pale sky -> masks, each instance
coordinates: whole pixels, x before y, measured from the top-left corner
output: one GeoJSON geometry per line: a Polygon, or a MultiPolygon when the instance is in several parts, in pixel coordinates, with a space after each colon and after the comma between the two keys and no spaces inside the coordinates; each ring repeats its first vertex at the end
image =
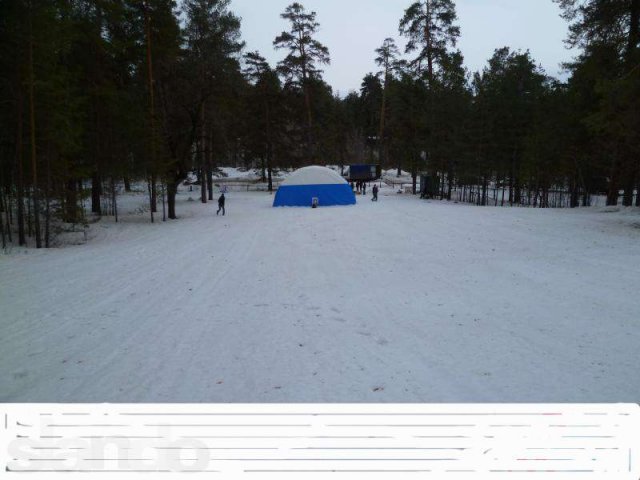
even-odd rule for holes
{"type": "MultiPolygon", "coordinates": [[[[560,64],[571,59],[575,55],[566,49],[563,40],[567,37],[568,25],[560,16],[559,7],[550,0],[457,0],[458,24],[461,28],[461,35],[458,46],[464,54],[466,67],[472,72],[483,68],[495,49],[508,46],[514,49],[530,50],[533,57],[549,75],[564,78],[560,64]]],[[[405,41],[398,35],[398,22],[413,0],[298,0],[310,11],[316,11],[321,28],[316,38],[329,48],[331,56],[331,65],[325,67],[324,79],[343,96],[351,90],[359,90],[362,78],[368,73],[376,70],[374,50],[380,46],[386,37],[393,37],[403,49],[405,41]]],[[[282,31],[287,29],[287,24],[279,16],[293,0],[232,0],[230,9],[242,18],[242,35],[247,44],[246,51],[258,50],[273,66],[285,56],[285,51],[275,51],[272,46],[273,39],[282,31]]]]}

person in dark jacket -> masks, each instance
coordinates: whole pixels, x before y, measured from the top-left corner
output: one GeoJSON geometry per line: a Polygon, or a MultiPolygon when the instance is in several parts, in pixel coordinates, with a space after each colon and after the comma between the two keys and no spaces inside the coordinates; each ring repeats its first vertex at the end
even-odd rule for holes
{"type": "Polygon", "coordinates": [[[225,195],[226,194],[222,193],[218,200],[218,204],[219,208],[218,207],[217,216],[222,211],[223,216],[225,216],[225,195]]]}
{"type": "Polygon", "coordinates": [[[378,202],[378,193],[379,189],[377,185],[374,185],[372,190],[373,194],[372,201],[378,202]]]}

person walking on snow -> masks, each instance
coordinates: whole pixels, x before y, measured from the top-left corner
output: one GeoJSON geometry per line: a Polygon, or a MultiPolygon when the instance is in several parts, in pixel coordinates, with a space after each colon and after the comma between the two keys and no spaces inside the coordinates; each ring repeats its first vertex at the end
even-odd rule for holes
{"type": "Polygon", "coordinates": [[[378,192],[379,190],[377,185],[374,185],[372,190],[373,194],[372,201],[378,202],[378,192]]]}
{"type": "Polygon", "coordinates": [[[225,215],[225,195],[226,194],[222,193],[218,200],[218,204],[219,208],[218,209],[217,214],[218,216],[221,210],[224,217],[225,215]]]}

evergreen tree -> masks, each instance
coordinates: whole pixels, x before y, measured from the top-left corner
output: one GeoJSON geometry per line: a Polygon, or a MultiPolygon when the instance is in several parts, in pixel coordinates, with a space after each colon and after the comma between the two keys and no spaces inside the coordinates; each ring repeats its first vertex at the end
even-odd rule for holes
{"type": "Polygon", "coordinates": [[[266,60],[256,51],[245,54],[245,67],[243,72],[252,86],[247,97],[247,110],[249,111],[247,132],[250,137],[248,142],[253,143],[253,151],[261,160],[263,181],[267,181],[269,191],[273,191],[273,167],[274,143],[278,142],[276,138],[280,132],[280,128],[278,124],[282,122],[283,114],[281,107],[282,89],[277,73],[271,68],[266,60]]]}
{"type": "MultiPolygon", "coordinates": [[[[640,107],[640,101],[636,94],[640,87],[640,0],[611,0],[607,1],[593,0],[554,0],[561,6],[565,18],[571,23],[568,43],[583,49],[582,55],[572,66],[575,72],[583,67],[596,68],[593,73],[597,80],[593,86],[598,105],[585,120],[591,125],[593,131],[598,134],[605,153],[609,158],[609,183],[607,204],[614,205],[618,204],[620,188],[624,189],[623,204],[628,206],[633,203],[634,190],[640,189],[640,165],[636,146],[640,138],[637,133],[638,120],[636,113],[640,107]]],[[[640,205],[640,195],[636,195],[636,203],[640,205]]]]}
{"type": "Polygon", "coordinates": [[[387,109],[388,85],[394,72],[398,66],[399,49],[392,38],[386,38],[381,46],[375,51],[377,55],[375,62],[382,70],[378,72],[378,76],[382,77],[383,89],[382,102],[380,116],[380,125],[378,134],[378,138],[380,154],[380,161],[384,162],[386,143],[386,133],[385,126],[387,114],[387,109]]]}
{"type": "Polygon", "coordinates": [[[528,52],[513,52],[506,47],[496,51],[481,75],[476,75],[475,84],[479,103],[486,112],[482,121],[490,125],[486,147],[486,156],[496,162],[493,167],[508,186],[508,203],[521,205],[524,182],[522,169],[524,150],[524,142],[533,124],[535,107],[541,95],[546,77],[542,71],[538,68],[528,52]]]}
{"type": "Polygon", "coordinates": [[[362,126],[365,137],[365,143],[368,147],[369,153],[369,161],[374,161],[375,150],[379,145],[379,129],[382,122],[381,117],[382,111],[380,107],[383,103],[384,92],[384,88],[379,76],[369,73],[363,79],[360,90],[361,108],[361,118],[362,126]]]}
{"type": "Polygon", "coordinates": [[[437,163],[432,157],[437,146],[434,142],[433,132],[437,122],[435,115],[436,90],[437,84],[449,59],[450,49],[456,46],[460,31],[459,27],[455,24],[457,17],[454,0],[420,0],[411,4],[400,21],[399,28],[400,33],[409,39],[405,51],[406,55],[417,52],[417,56],[408,62],[408,66],[417,78],[426,79],[426,85],[427,94],[424,99],[423,108],[425,124],[423,136],[424,142],[423,151],[427,159],[431,175],[436,178],[437,172],[437,163]]]}
{"type": "Polygon", "coordinates": [[[419,73],[423,72],[426,64],[426,73],[428,84],[432,87],[438,70],[444,63],[450,47],[455,47],[460,34],[460,29],[455,24],[457,17],[454,0],[423,0],[415,2],[409,6],[400,22],[399,30],[401,34],[407,37],[408,41],[405,53],[417,52],[417,56],[409,64],[419,73]]]}
{"type": "Polygon", "coordinates": [[[201,190],[201,200],[205,204],[211,195],[211,174],[213,166],[211,161],[212,141],[210,133],[216,117],[220,112],[220,100],[228,91],[229,82],[239,69],[239,54],[244,45],[240,38],[240,19],[229,10],[230,0],[186,0],[184,4],[186,19],[185,34],[188,50],[186,61],[193,74],[194,83],[192,87],[193,98],[190,110],[194,130],[198,132],[196,146],[196,163],[200,172],[201,190]]]}
{"type": "Polygon", "coordinates": [[[319,66],[330,64],[330,58],[329,50],[314,37],[318,32],[319,24],[316,20],[316,12],[307,12],[302,4],[295,2],[287,7],[281,17],[290,23],[290,31],[281,33],[273,42],[275,49],[284,49],[288,51],[288,55],[278,65],[278,72],[284,76],[288,86],[301,90],[304,98],[307,128],[307,146],[312,157],[315,157],[314,124],[312,105],[313,87],[321,77],[322,71],[319,66]]]}

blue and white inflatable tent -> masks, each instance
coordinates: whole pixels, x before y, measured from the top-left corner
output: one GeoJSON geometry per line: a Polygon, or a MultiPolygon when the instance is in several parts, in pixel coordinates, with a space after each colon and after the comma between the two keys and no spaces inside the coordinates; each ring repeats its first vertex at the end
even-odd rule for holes
{"type": "Polygon", "coordinates": [[[318,198],[318,207],[352,205],[356,204],[355,195],[350,186],[338,173],[328,168],[316,166],[301,168],[295,172],[281,184],[276,194],[273,207],[311,207],[314,198],[318,198]]]}

